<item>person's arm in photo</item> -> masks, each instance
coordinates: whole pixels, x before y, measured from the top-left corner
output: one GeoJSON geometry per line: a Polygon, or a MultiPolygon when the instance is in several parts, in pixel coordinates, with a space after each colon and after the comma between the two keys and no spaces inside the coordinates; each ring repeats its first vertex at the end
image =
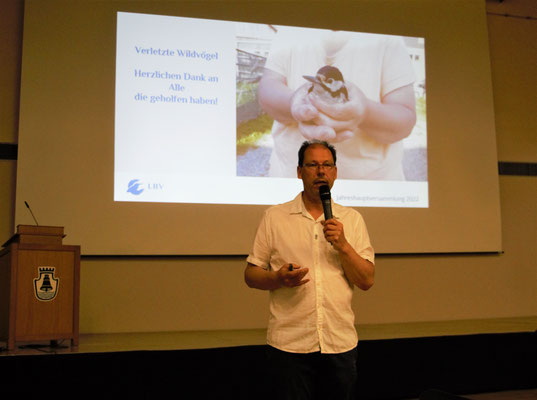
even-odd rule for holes
{"type": "Polygon", "coordinates": [[[270,117],[284,124],[296,123],[291,114],[291,99],[293,95],[293,92],[287,85],[285,76],[265,68],[262,78],[259,83],[258,92],[258,100],[261,107],[270,117]]]}
{"type": "Polygon", "coordinates": [[[316,109],[309,103],[307,96],[307,85],[305,84],[295,91],[288,87],[286,78],[282,75],[269,69],[265,69],[259,84],[258,93],[259,102],[264,111],[274,119],[284,124],[291,124],[309,120],[315,117],[318,113],[316,109]]]}

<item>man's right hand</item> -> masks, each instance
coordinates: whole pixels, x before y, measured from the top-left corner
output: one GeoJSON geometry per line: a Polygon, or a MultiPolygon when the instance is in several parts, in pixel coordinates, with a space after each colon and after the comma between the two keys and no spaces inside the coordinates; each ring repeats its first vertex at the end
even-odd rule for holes
{"type": "Polygon", "coordinates": [[[303,277],[308,273],[308,268],[302,268],[297,265],[288,263],[284,265],[277,271],[273,269],[268,270],[250,263],[248,263],[244,273],[244,278],[246,283],[249,287],[264,290],[275,290],[284,287],[293,287],[300,286],[308,282],[310,280],[303,277]],[[292,270],[289,269],[289,265],[292,265],[292,270]]]}
{"type": "Polygon", "coordinates": [[[309,282],[309,279],[303,279],[310,269],[306,268],[303,268],[295,264],[284,264],[277,272],[278,280],[283,287],[297,287],[309,282]],[[292,271],[288,266],[292,265],[292,271]]]}

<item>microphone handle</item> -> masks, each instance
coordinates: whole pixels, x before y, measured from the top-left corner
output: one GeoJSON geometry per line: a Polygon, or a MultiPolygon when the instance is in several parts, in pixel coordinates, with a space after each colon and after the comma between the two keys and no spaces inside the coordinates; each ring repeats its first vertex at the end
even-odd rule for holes
{"type": "Polygon", "coordinates": [[[325,219],[326,220],[330,219],[333,217],[332,214],[331,203],[330,199],[323,199],[322,202],[325,219]]]}

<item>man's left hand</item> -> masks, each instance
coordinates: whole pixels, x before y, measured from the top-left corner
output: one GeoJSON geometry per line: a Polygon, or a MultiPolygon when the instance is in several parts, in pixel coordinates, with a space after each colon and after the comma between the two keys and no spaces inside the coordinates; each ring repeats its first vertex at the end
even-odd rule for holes
{"type": "Polygon", "coordinates": [[[326,239],[336,250],[341,251],[348,243],[345,237],[343,225],[344,224],[333,218],[322,222],[323,226],[323,232],[326,239]]]}

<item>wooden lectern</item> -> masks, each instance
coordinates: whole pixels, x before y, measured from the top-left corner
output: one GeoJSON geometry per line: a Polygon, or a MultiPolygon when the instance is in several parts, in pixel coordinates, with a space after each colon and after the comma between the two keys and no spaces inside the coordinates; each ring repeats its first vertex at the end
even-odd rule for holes
{"type": "Polygon", "coordinates": [[[62,244],[64,233],[64,227],[18,225],[16,234],[7,241],[0,252],[0,340],[6,340],[8,350],[14,350],[16,342],[55,341],[70,338],[72,346],[78,346],[79,326],[80,246],[62,244]]]}

